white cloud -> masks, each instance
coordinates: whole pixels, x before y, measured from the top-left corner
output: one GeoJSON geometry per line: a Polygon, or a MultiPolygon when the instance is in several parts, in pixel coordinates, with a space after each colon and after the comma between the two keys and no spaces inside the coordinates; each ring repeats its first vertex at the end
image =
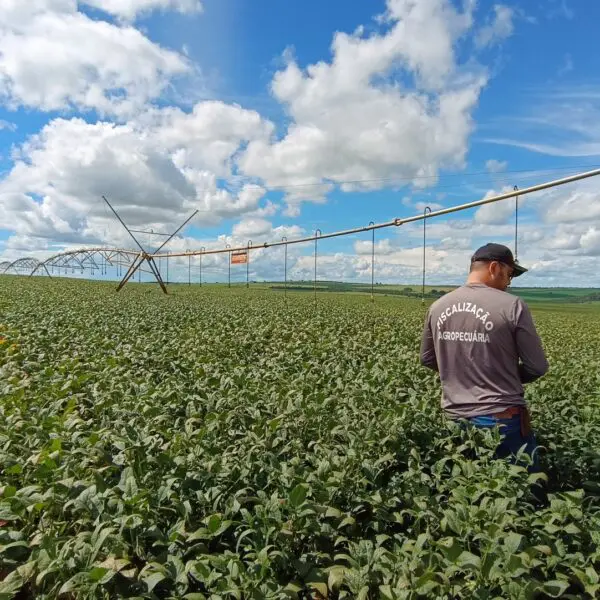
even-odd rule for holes
{"type": "MultiPolygon", "coordinates": [[[[515,210],[515,199],[506,199],[481,206],[477,210],[474,217],[474,221],[479,224],[492,225],[501,225],[506,223],[511,216],[514,216],[515,210]]],[[[488,191],[483,198],[487,199],[513,190],[509,187],[504,187],[501,191],[497,192],[493,190],[488,191]]],[[[519,199],[519,206],[521,207],[523,203],[523,199],[519,199]]]]}
{"type": "MultiPolygon", "coordinates": [[[[423,262],[423,246],[404,247],[397,241],[386,238],[376,244],[375,261],[375,280],[380,282],[413,284],[421,281],[423,262]]],[[[349,280],[370,280],[371,272],[371,243],[358,241],[354,244],[356,255],[335,253],[327,254],[326,246],[322,248],[323,256],[319,253],[319,271],[329,279],[340,280],[345,276],[349,280]],[[336,263],[344,266],[344,268],[335,269],[336,263]]],[[[466,276],[471,250],[460,247],[445,247],[439,244],[428,244],[425,250],[427,282],[437,284],[450,281],[459,282],[466,276]]]]}
{"type": "Polygon", "coordinates": [[[3,120],[0,120],[0,131],[5,130],[12,131],[16,131],[17,127],[14,123],[3,120]]]}
{"type": "Polygon", "coordinates": [[[151,228],[158,232],[173,231],[195,208],[201,212],[195,218],[195,224],[214,225],[226,218],[267,215],[277,210],[273,203],[261,204],[266,190],[260,186],[242,181],[234,188],[219,187],[219,178],[231,179],[234,155],[246,141],[268,134],[269,128],[254,112],[216,103],[196,107],[191,114],[170,110],[164,114],[154,111],[139,120],[120,125],[106,122],[91,124],[81,119],[57,119],[52,121],[37,135],[30,138],[14,155],[15,165],[0,183],[0,222],[20,235],[84,243],[92,241],[118,245],[130,242],[120,228],[114,226],[114,218],[102,200],[103,194],[115,204],[127,223],[140,229],[151,228]]]}
{"type": "Polygon", "coordinates": [[[524,148],[533,152],[555,156],[567,157],[600,156],[600,87],[593,85],[543,90],[531,94],[525,103],[529,110],[520,114],[513,110],[503,118],[499,118],[494,125],[498,133],[487,138],[487,142],[524,148]],[[511,136],[506,136],[505,131],[519,132],[511,136]]]}
{"type": "Polygon", "coordinates": [[[417,212],[423,213],[427,207],[432,211],[434,211],[443,208],[443,205],[436,202],[428,201],[420,200],[422,201],[415,201],[410,197],[407,196],[402,199],[402,204],[407,207],[412,208],[417,212]]]}
{"type": "Polygon", "coordinates": [[[483,48],[497,44],[512,35],[514,28],[513,20],[514,16],[513,9],[505,5],[499,4],[494,5],[494,15],[493,20],[479,31],[476,37],[476,44],[479,48],[483,48]]]}
{"type": "Polygon", "coordinates": [[[80,0],[80,3],[96,8],[123,19],[132,20],[139,16],[159,9],[164,11],[169,10],[180,12],[186,14],[201,12],[202,8],[202,3],[198,0],[80,0]]]}
{"type": "Polygon", "coordinates": [[[574,12],[568,4],[566,0],[548,0],[549,8],[546,16],[550,19],[557,18],[565,18],[571,20],[574,18],[575,14],[574,12]]]}
{"type": "MultiPolygon", "coordinates": [[[[232,246],[247,246],[249,239],[252,240],[252,245],[255,249],[267,243],[280,242],[284,236],[289,241],[306,235],[306,230],[298,225],[281,225],[274,227],[272,222],[264,219],[244,218],[233,226],[231,235],[223,239],[232,246]]],[[[271,251],[269,248],[268,251],[259,255],[268,256],[271,251]]],[[[253,250],[253,254],[259,251],[253,250]]]]}
{"type": "Polygon", "coordinates": [[[296,186],[286,189],[289,214],[297,214],[297,204],[303,201],[323,201],[328,188],[319,188],[314,184],[339,183],[343,190],[364,190],[377,189],[400,181],[413,183],[420,187],[435,184],[439,167],[463,167],[472,125],[471,115],[486,79],[481,70],[470,71],[456,63],[454,44],[472,26],[472,7],[469,2],[464,12],[457,12],[449,0],[389,0],[385,20],[389,27],[386,33],[366,36],[359,30],[353,34],[337,33],[332,44],[333,60],[310,65],[304,71],[289,55],[286,68],[275,75],[272,85],[274,97],[286,106],[292,120],[284,139],[252,141],[240,161],[240,167],[248,175],[260,178],[268,186],[296,186]],[[416,85],[411,86],[402,75],[413,76],[416,85]]]}
{"type": "MultiPolygon", "coordinates": [[[[301,201],[323,202],[336,184],[343,190],[370,190],[411,184],[421,188],[435,185],[440,168],[463,168],[473,126],[472,115],[488,75],[473,59],[461,65],[455,47],[467,38],[487,48],[512,32],[512,10],[498,4],[492,21],[482,30],[473,30],[474,1],[466,0],[459,11],[451,0],[389,0],[376,35],[359,28],[352,34],[335,34],[331,59],[302,68],[290,57],[272,81],[272,94],[288,111],[289,127],[279,138],[274,125],[256,112],[221,102],[199,102],[189,113],[177,108],[147,108],[177,76],[189,74],[192,67],[185,57],[156,45],[135,28],[92,19],[77,10],[76,0],[4,0],[0,8],[0,99],[10,106],[24,105],[45,110],[96,110],[121,119],[118,123],[56,118],[14,152],[14,165],[0,182],[0,221],[15,232],[2,246],[2,257],[29,254],[43,256],[58,249],[95,243],[132,246],[101,199],[102,193],[112,200],[127,222],[137,228],[171,233],[196,208],[200,211],[193,224],[216,225],[224,219],[236,219],[230,235],[210,240],[176,237],[168,248],[217,247],[297,238],[306,233],[297,223],[275,227],[269,219],[282,207],[265,197],[270,187],[282,186],[287,194],[285,215],[299,215],[301,201]]],[[[592,183],[539,195],[542,222],[533,223],[530,203],[520,228],[519,259],[531,269],[528,281],[565,283],[565,265],[571,265],[570,282],[582,275],[599,281],[592,262],[600,253],[600,201],[592,183]]],[[[514,200],[506,200],[477,210],[475,217],[427,221],[427,283],[459,282],[465,277],[472,250],[488,240],[513,244],[514,200]]],[[[556,153],[588,153],[598,147],[600,90],[592,87],[557,91],[511,130],[523,132],[523,139],[512,143],[537,144],[556,153]],[[547,134],[539,140],[528,135],[540,128],[547,134]]],[[[398,228],[398,238],[376,238],[376,280],[394,282],[421,281],[422,222],[398,228]]],[[[370,281],[372,243],[370,237],[354,242],[354,252],[336,252],[330,239],[319,243],[318,278],[370,281]]],[[[85,4],[102,9],[122,20],[132,20],[153,10],[196,11],[200,3],[189,0],[90,0],[85,4]]],[[[251,277],[283,278],[283,248],[258,248],[252,252],[251,277]]],[[[289,246],[290,277],[312,278],[314,266],[311,243],[289,246]]],[[[434,193],[402,202],[418,211],[441,208],[434,193]]],[[[226,274],[226,254],[205,258],[205,268],[226,274]]],[[[505,171],[507,163],[492,158],[485,165],[490,173],[505,171]]],[[[145,245],[156,246],[156,238],[141,235],[145,245]]],[[[498,188],[508,177],[496,175],[493,180],[498,188]]]]}
{"type": "Polygon", "coordinates": [[[257,112],[217,101],[208,101],[196,104],[191,113],[186,113],[176,108],[149,111],[137,119],[141,127],[150,128],[157,137],[155,141],[158,145],[175,153],[174,159],[181,168],[198,169],[208,169],[220,177],[230,177],[241,143],[258,139],[262,140],[267,139],[273,132],[273,124],[264,120],[257,112]]]}
{"type": "Polygon", "coordinates": [[[423,202],[421,201],[414,204],[415,209],[419,212],[424,212],[427,207],[432,211],[435,211],[444,208],[441,204],[433,202],[423,202]]]}
{"type": "Polygon", "coordinates": [[[439,245],[440,248],[448,250],[463,250],[472,251],[472,245],[470,237],[445,237],[440,240],[439,245]]]}
{"type": "Polygon", "coordinates": [[[508,165],[507,161],[500,161],[495,159],[491,159],[486,162],[486,169],[491,173],[498,173],[506,170],[508,165]]]}
{"type": "MultiPolygon", "coordinates": [[[[597,270],[597,258],[600,254],[600,217],[595,217],[595,221],[564,223],[533,219],[531,211],[536,201],[548,208],[548,198],[539,193],[527,199],[527,210],[519,227],[519,261],[529,269],[528,275],[514,283],[519,286],[538,285],[600,285],[600,276],[597,270]]],[[[476,248],[490,241],[503,243],[514,249],[514,225],[510,221],[499,225],[482,222],[488,219],[473,219],[460,215],[447,219],[435,219],[429,223],[426,252],[427,284],[459,284],[466,279],[470,257],[476,248]]],[[[376,242],[375,257],[375,277],[377,281],[415,285],[420,282],[422,265],[422,222],[405,225],[397,229],[397,237],[380,239],[376,242]]],[[[354,253],[338,253],[328,250],[326,241],[319,245],[318,279],[326,279],[369,282],[370,276],[372,243],[366,240],[356,240],[354,244],[354,253]]],[[[313,263],[307,253],[297,264],[304,277],[311,278],[313,263]]],[[[564,200],[573,194],[580,197],[580,191],[558,189],[552,191],[564,200]]],[[[488,206],[508,206],[513,217],[514,201],[506,200],[488,206]]]]}
{"type": "Polygon", "coordinates": [[[138,109],[150,100],[159,96],[173,77],[190,73],[191,67],[182,55],[158,46],[133,27],[120,27],[104,21],[93,20],[77,11],[76,2],[67,0],[6,0],[0,7],[0,99],[10,107],[25,106],[47,111],[77,108],[84,111],[95,109],[102,114],[126,114],[138,109]]]}
{"type": "Polygon", "coordinates": [[[584,254],[594,256],[600,256],[600,230],[595,227],[591,227],[580,237],[580,244],[584,254]]]}
{"type": "Polygon", "coordinates": [[[558,73],[559,76],[562,76],[568,73],[574,69],[574,65],[572,57],[570,53],[567,53],[563,58],[562,64],[559,68],[558,73]]]}
{"type": "Polygon", "coordinates": [[[233,236],[240,238],[245,238],[263,236],[270,232],[272,229],[272,223],[264,219],[252,218],[245,219],[234,225],[232,232],[233,236]]]}
{"type": "MultiPolygon", "coordinates": [[[[378,256],[383,255],[388,255],[393,253],[397,250],[391,243],[390,239],[383,239],[375,243],[375,252],[378,256]]],[[[361,240],[354,241],[354,249],[357,254],[362,255],[371,255],[373,246],[372,242],[361,240]]]]}
{"type": "Polygon", "coordinates": [[[570,185],[566,188],[559,187],[542,192],[536,199],[535,206],[543,220],[548,223],[557,224],[582,223],[600,222],[600,194],[597,189],[597,177],[570,185]]]}

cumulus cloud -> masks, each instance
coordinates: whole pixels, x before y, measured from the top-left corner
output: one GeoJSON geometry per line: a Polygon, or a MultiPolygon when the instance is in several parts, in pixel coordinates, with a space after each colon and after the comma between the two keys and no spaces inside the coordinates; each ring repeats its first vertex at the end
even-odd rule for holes
{"type": "Polygon", "coordinates": [[[352,34],[338,33],[333,37],[331,62],[322,61],[302,69],[289,54],[286,67],[275,75],[271,88],[275,98],[285,106],[292,121],[282,139],[252,141],[239,162],[244,173],[263,180],[267,186],[288,186],[286,200],[293,207],[303,201],[322,201],[328,191],[327,187],[319,189],[316,184],[340,184],[342,190],[363,190],[378,189],[402,180],[421,187],[434,184],[440,167],[462,167],[473,126],[471,115],[487,78],[482,70],[469,70],[457,63],[454,45],[472,26],[472,4],[468,2],[462,13],[448,0],[389,0],[384,20],[388,26],[386,32],[367,36],[360,30],[352,34]],[[415,80],[413,84],[408,83],[406,74],[415,80]]]}
{"type": "Polygon", "coordinates": [[[115,233],[114,219],[101,198],[104,194],[113,202],[128,224],[161,232],[170,231],[195,209],[199,210],[196,224],[214,225],[225,219],[263,212],[269,215],[276,207],[271,203],[260,205],[266,189],[246,181],[229,188],[221,187],[219,180],[231,178],[232,157],[247,140],[268,134],[269,128],[254,112],[218,103],[209,103],[188,114],[171,110],[162,115],[155,111],[140,120],[122,124],[106,122],[90,123],[78,118],[52,120],[39,134],[32,137],[14,153],[14,166],[0,183],[0,221],[18,234],[68,240],[110,242],[115,233]]]}
{"type": "MultiPolygon", "coordinates": [[[[375,253],[378,255],[388,255],[393,253],[396,251],[389,238],[376,242],[375,247],[375,253]]],[[[372,242],[361,240],[357,240],[354,244],[354,249],[357,254],[362,255],[371,255],[373,246],[372,242]]]]}
{"type": "Polygon", "coordinates": [[[595,227],[591,227],[580,237],[580,244],[582,249],[586,255],[595,256],[600,256],[600,230],[595,227]]]}
{"type": "Polygon", "coordinates": [[[83,0],[80,3],[96,8],[122,19],[131,20],[155,10],[171,10],[186,14],[198,13],[202,11],[202,3],[198,0],[83,0]]]}
{"type": "Polygon", "coordinates": [[[197,104],[189,114],[177,108],[170,108],[148,111],[136,120],[140,127],[152,131],[157,145],[175,151],[174,159],[181,168],[198,169],[208,169],[219,177],[230,177],[243,142],[268,139],[274,128],[273,124],[265,120],[255,111],[244,109],[237,105],[231,105],[218,101],[208,101],[197,104]]]}
{"type": "MultiPolygon", "coordinates": [[[[506,223],[511,216],[514,216],[515,208],[515,201],[512,199],[507,199],[481,206],[477,210],[474,217],[474,221],[479,224],[490,225],[501,225],[506,223]]],[[[511,187],[504,187],[499,191],[490,190],[484,195],[484,200],[513,190],[511,187]]],[[[521,206],[523,201],[520,200],[519,205],[521,206]]]]}
{"type": "Polygon", "coordinates": [[[138,30],[130,26],[120,27],[102,20],[93,20],[77,10],[76,2],[68,0],[5,0],[0,6],[0,100],[12,108],[23,106],[48,111],[68,109],[95,110],[103,114],[130,114],[162,93],[171,79],[190,72],[191,66],[185,57],[152,42],[138,30]]]}
{"type": "Polygon", "coordinates": [[[263,236],[270,232],[272,228],[272,224],[268,221],[264,219],[252,218],[248,219],[245,219],[234,225],[232,233],[235,237],[242,238],[247,238],[253,236],[263,236]]]}

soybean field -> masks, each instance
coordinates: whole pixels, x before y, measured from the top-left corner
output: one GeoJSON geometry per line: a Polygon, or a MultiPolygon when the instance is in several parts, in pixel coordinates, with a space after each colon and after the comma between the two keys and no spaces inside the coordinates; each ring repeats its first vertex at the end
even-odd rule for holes
{"type": "Polygon", "coordinates": [[[365,294],[320,293],[316,306],[312,293],[213,286],[172,286],[167,297],[154,285],[131,284],[117,294],[109,283],[0,276],[0,599],[295,599],[310,598],[403,599],[597,598],[600,591],[600,313],[592,304],[531,306],[549,359],[550,373],[526,389],[541,450],[543,475],[529,475],[526,466],[491,459],[498,434],[464,431],[442,416],[438,375],[419,366],[419,344],[425,309],[418,298],[378,295],[372,304],[365,294]],[[538,476],[547,494],[535,493],[538,476]]]}

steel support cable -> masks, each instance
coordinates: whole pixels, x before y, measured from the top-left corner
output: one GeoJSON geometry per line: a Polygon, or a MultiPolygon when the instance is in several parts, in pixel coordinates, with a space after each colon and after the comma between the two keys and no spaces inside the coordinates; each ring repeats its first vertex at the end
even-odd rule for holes
{"type": "MultiPolygon", "coordinates": [[[[372,231],[372,245],[371,268],[371,302],[374,302],[374,279],[375,257],[375,228],[372,231]]],[[[369,226],[374,225],[374,221],[370,221],[369,226]]]]}
{"type": "Polygon", "coordinates": [[[247,276],[246,286],[248,289],[249,285],[249,275],[250,255],[250,250],[252,246],[252,240],[249,240],[247,244],[246,262],[247,270],[246,268],[247,274],[246,272],[247,276]]]}
{"type": "MultiPolygon", "coordinates": [[[[519,198],[518,194],[515,198],[515,252],[514,254],[515,260],[518,260],[518,220],[519,198]]],[[[518,186],[516,184],[513,189],[518,192],[518,186]]]]}
{"type": "MultiPolygon", "coordinates": [[[[229,250],[228,261],[228,288],[232,287],[231,286],[231,253],[229,250]]],[[[226,244],[226,249],[231,248],[230,244],[226,244]]]]}
{"type": "Polygon", "coordinates": [[[317,244],[318,240],[321,235],[321,230],[317,229],[315,232],[314,243],[314,300],[316,306],[317,298],[317,265],[318,251],[317,244]]]}
{"type": "Polygon", "coordinates": [[[426,231],[427,213],[431,214],[431,208],[428,206],[426,206],[423,213],[423,254],[422,277],[422,304],[426,303],[425,302],[425,289],[426,267],[426,231]]]}
{"type": "MultiPolygon", "coordinates": [[[[199,280],[200,288],[202,285],[202,254],[200,254],[199,259],[199,280]]],[[[205,249],[204,245],[202,248],[201,246],[201,251],[204,251],[205,249]]]]}
{"type": "MultiPolygon", "coordinates": [[[[287,243],[284,247],[284,298],[287,299],[287,243]]],[[[284,236],[281,238],[282,242],[287,242],[287,238],[288,237],[284,236]]]]}

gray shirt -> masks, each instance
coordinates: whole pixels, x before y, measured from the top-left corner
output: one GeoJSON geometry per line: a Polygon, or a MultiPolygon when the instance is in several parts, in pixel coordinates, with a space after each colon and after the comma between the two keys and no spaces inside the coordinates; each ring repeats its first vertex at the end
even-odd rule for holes
{"type": "Polygon", "coordinates": [[[530,312],[524,301],[514,295],[480,284],[467,284],[439,298],[429,309],[423,333],[420,356],[422,364],[439,372],[442,388],[442,407],[450,417],[471,417],[492,414],[513,406],[525,405],[523,384],[536,380],[547,372],[548,364],[530,312]]]}

